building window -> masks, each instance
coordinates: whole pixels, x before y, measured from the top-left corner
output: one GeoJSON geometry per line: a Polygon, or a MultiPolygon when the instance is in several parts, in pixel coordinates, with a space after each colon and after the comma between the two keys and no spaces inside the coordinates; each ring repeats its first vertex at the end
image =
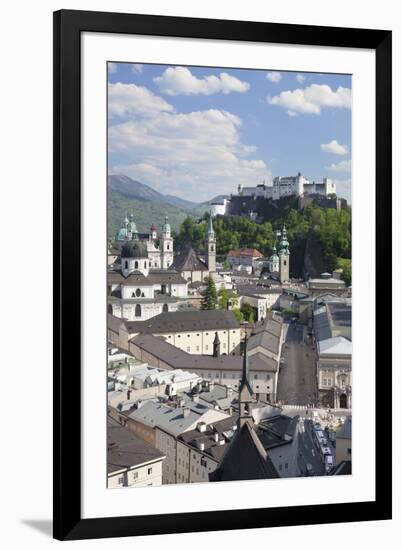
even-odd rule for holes
{"type": "Polygon", "coordinates": [[[254,377],[254,379],[258,379],[258,374],[255,374],[254,377]]]}
{"type": "Polygon", "coordinates": [[[147,263],[145,261],[144,263],[144,269],[148,268],[147,267],[147,263]]]}
{"type": "Polygon", "coordinates": [[[128,270],[128,261],[126,260],[124,264],[125,269],[128,270]]]}
{"type": "Polygon", "coordinates": [[[190,353],[190,348],[191,350],[190,346],[187,346],[187,352],[190,353]]]}
{"type": "Polygon", "coordinates": [[[118,483],[119,485],[123,485],[124,483],[124,476],[118,478],[118,483]]]}
{"type": "Polygon", "coordinates": [[[139,267],[138,261],[135,261],[134,268],[137,269],[138,269],[138,265],[139,267]]]}
{"type": "Polygon", "coordinates": [[[141,291],[138,287],[135,292],[135,295],[138,297],[142,296],[141,295],[141,291]]]}
{"type": "Polygon", "coordinates": [[[168,312],[168,304],[163,304],[162,312],[168,312]]]}
{"type": "Polygon", "coordinates": [[[152,474],[152,467],[148,468],[147,472],[149,476],[150,475],[152,474]]]}
{"type": "Polygon", "coordinates": [[[351,448],[348,448],[347,451],[347,455],[349,455],[350,457],[351,453],[351,448]]]}
{"type": "Polygon", "coordinates": [[[136,479],[138,479],[138,472],[133,472],[133,477],[134,481],[136,479]]]}
{"type": "Polygon", "coordinates": [[[196,347],[196,351],[199,351],[199,346],[197,345],[196,347]]]}
{"type": "Polygon", "coordinates": [[[139,304],[137,304],[135,308],[135,317],[141,317],[142,313],[141,309],[141,305],[139,304]]]}
{"type": "Polygon", "coordinates": [[[208,345],[207,346],[206,344],[205,349],[208,350],[208,345]]]}

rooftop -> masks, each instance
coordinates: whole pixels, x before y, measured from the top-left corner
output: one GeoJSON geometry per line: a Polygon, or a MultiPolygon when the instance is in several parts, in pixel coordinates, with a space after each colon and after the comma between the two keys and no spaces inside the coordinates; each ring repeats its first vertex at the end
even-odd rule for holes
{"type": "Polygon", "coordinates": [[[146,321],[131,321],[126,323],[129,333],[142,333],[153,334],[171,332],[206,330],[237,329],[241,326],[232,311],[218,310],[189,310],[185,311],[168,312],[160,314],[146,321]]]}
{"type": "Polygon", "coordinates": [[[225,413],[211,409],[205,405],[198,403],[194,403],[190,408],[189,406],[173,408],[162,403],[153,401],[149,401],[128,415],[130,418],[140,422],[151,427],[158,427],[173,435],[177,436],[186,431],[196,423],[202,420],[203,415],[208,412],[212,412],[219,417],[224,418],[226,417],[225,413]]]}
{"type": "Polygon", "coordinates": [[[262,258],[263,254],[258,250],[254,248],[239,248],[241,249],[234,250],[230,250],[227,255],[229,257],[251,257],[262,258]]]}
{"type": "Polygon", "coordinates": [[[206,265],[199,258],[193,248],[189,247],[184,247],[176,256],[171,267],[176,270],[180,272],[187,271],[207,271],[208,269],[206,265]]]}
{"type": "Polygon", "coordinates": [[[108,445],[107,460],[107,468],[109,474],[122,469],[138,466],[145,463],[160,460],[166,457],[163,453],[147,444],[140,438],[121,426],[119,423],[110,417],[107,418],[107,441],[108,445]]]}
{"type": "MultiPolygon", "coordinates": [[[[214,357],[211,355],[192,355],[170,344],[163,339],[150,334],[140,334],[132,338],[131,342],[140,348],[173,368],[181,368],[187,370],[216,370],[239,371],[242,369],[243,356],[235,355],[222,355],[218,357],[214,357]]],[[[251,371],[276,372],[277,368],[277,362],[261,353],[257,353],[249,358],[249,367],[251,371]]]]}

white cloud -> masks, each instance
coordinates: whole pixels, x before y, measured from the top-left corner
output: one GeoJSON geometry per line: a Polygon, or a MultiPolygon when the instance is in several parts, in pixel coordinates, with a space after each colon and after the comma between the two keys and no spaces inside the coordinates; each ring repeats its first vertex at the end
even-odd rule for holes
{"type": "Polygon", "coordinates": [[[327,170],[335,172],[350,172],[351,170],[351,160],[345,160],[338,163],[332,163],[330,166],[326,167],[327,170]]]}
{"type": "Polygon", "coordinates": [[[154,94],[146,88],[132,84],[115,83],[117,84],[109,84],[108,89],[108,97],[109,115],[122,117],[123,116],[138,113],[146,114],[159,113],[173,111],[173,107],[162,98],[154,94]]]}
{"type": "Polygon", "coordinates": [[[280,72],[274,71],[270,71],[272,72],[268,72],[266,76],[267,79],[274,83],[279,83],[282,78],[282,76],[280,72]]]}
{"type": "Polygon", "coordinates": [[[304,114],[320,114],[322,108],[326,107],[339,108],[351,108],[351,88],[338,87],[334,92],[328,85],[313,84],[303,89],[299,89],[283,91],[278,95],[273,97],[267,96],[267,102],[272,105],[276,105],[285,108],[289,111],[304,114]]]}
{"type": "Polygon", "coordinates": [[[122,173],[135,178],[165,193],[170,193],[194,200],[204,200],[212,197],[218,193],[229,193],[234,191],[239,183],[248,184],[258,184],[264,179],[271,180],[271,172],[262,159],[252,158],[255,153],[255,147],[241,142],[239,132],[242,122],[238,116],[225,111],[211,109],[206,111],[196,111],[188,113],[161,112],[156,116],[140,117],[109,127],[109,149],[111,153],[118,153],[119,161],[112,165],[112,173],[122,173]]]}
{"type": "Polygon", "coordinates": [[[113,62],[108,62],[108,70],[109,74],[115,74],[117,71],[117,64],[113,62]]]}
{"type": "Polygon", "coordinates": [[[290,110],[288,110],[287,113],[289,117],[297,117],[298,115],[299,114],[294,111],[290,110]]]}
{"type": "Polygon", "coordinates": [[[303,84],[305,82],[306,78],[305,76],[299,73],[296,76],[296,81],[301,84],[303,84]]]}
{"type": "Polygon", "coordinates": [[[162,93],[173,96],[178,95],[187,95],[200,94],[209,95],[217,93],[222,93],[227,94],[231,92],[245,92],[249,90],[250,86],[247,82],[242,81],[231,75],[225,72],[220,73],[219,76],[212,75],[201,78],[195,77],[187,67],[170,67],[166,69],[162,75],[153,79],[162,93]]]}
{"type": "Polygon", "coordinates": [[[132,64],[131,67],[132,72],[136,74],[142,73],[143,69],[143,65],[141,64],[132,64]]]}
{"type": "Polygon", "coordinates": [[[321,144],[320,147],[322,151],[333,154],[338,155],[346,155],[350,152],[347,145],[342,145],[337,142],[335,139],[326,144],[321,144]]]}

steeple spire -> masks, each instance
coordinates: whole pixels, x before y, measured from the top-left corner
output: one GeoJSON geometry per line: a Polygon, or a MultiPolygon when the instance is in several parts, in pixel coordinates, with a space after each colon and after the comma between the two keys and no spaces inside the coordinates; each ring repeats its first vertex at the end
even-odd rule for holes
{"type": "Polygon", "coordinates": [[[243,362],[242,373],[242,377],[240,381],[239,394],[239,419],[238,424],[240,428],[246,421],[252,425],[253,421],[252,412],[253,394],[253,390],[249,381],[249,369],[248,365],[247,342],[247,335],[244,340],[243,362]]]}
{"type": "Polygon", "coordinates": [[[209,216],[208,231],[208,235],[213,235],[215,234],[213,226],[212,218],[212,214],[210,212],[209,216]]]}

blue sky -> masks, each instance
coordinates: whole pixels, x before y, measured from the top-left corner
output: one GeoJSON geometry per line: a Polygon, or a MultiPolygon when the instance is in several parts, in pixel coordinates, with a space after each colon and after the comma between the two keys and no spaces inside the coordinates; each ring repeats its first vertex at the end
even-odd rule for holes
{"type": "Polygon", "coordinates": [[[330,177],[336,181],[338,195],[350,200],[351,182],[351,76],[262,70],[188,67],[118,63],[108,63],[109,173],[122,173],[149,185],[163,193],[171,194],[197,202],[207,200],[219,194],[235,192],[239,183],[249,186],[271,181],[277,175],[294,175],[299,171],[312,181],[322,181],[322,177],[330,177]]]}

